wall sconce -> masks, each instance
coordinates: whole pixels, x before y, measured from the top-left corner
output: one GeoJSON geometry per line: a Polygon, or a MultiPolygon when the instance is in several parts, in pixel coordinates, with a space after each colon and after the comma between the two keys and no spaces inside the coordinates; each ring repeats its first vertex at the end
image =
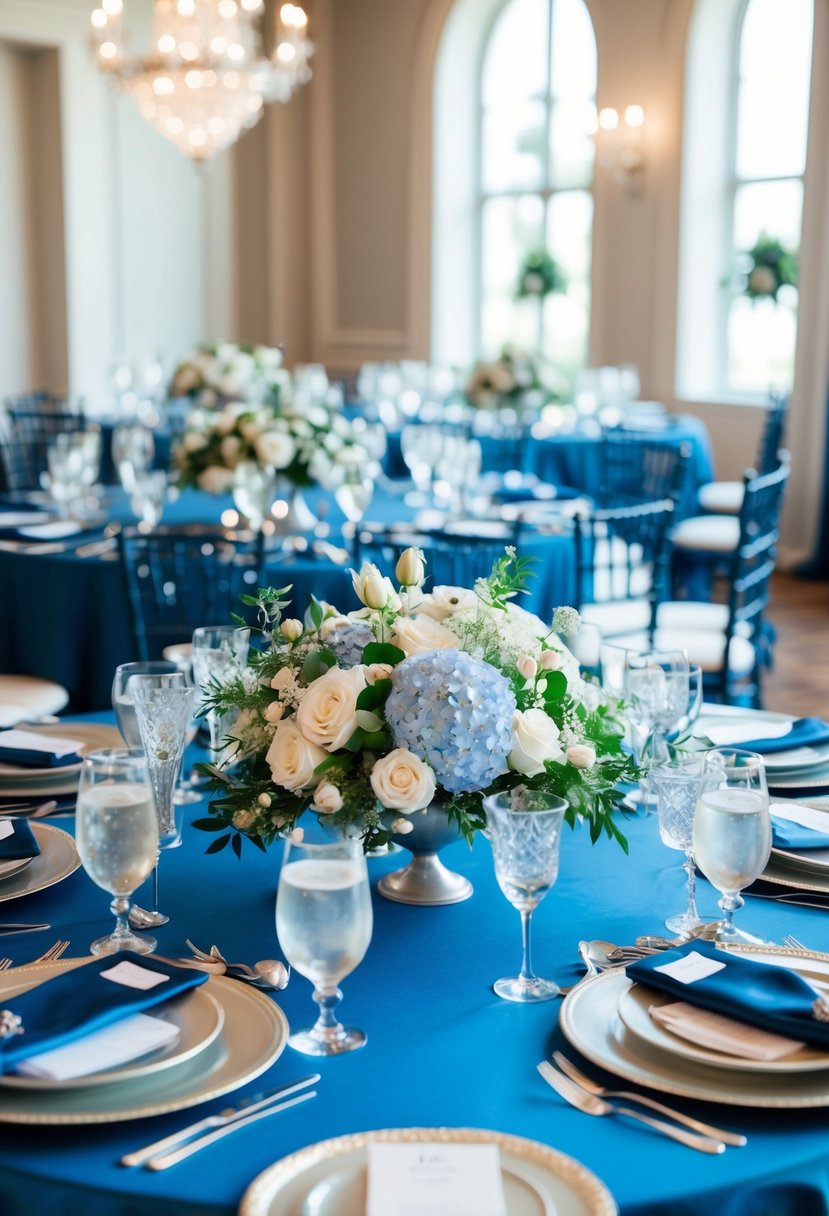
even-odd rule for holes
{"type": "Polygon", "coordinates": [[[614,179],[622,186],[625,193],[631,196],[638,196],[642,194],[645,162],[643,143],[644,111],[640,105],[627,105],[622,118],[615,108],[603,108],[598,112],[596,136],[599,161],[612,171],[614,179]]]}

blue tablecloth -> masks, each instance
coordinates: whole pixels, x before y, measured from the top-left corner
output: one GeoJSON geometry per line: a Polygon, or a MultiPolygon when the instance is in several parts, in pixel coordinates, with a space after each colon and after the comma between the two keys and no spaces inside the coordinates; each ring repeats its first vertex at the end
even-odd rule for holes
{"type": "MultiPolygon", "coordinates": [[[[749,1146],[717,1158],[702,1156],[623,1120],[593,1119],[565,1105],[539,1078],[534,1066],[556,1047],[571,1052],[557,1026],[558,1003],[521,1007],[498,1000],[490,990],[493,980],[517,967],[520,956],[519,917],[497,889],[487,842],[480,838],[471,853],[462,842],[443,852],[444,860],[474,881],[475,894],[466,904],[423,910],[374,898],[375,934],[365,961],[344,982],[343,1017],[369,1034],[365,1050],[316,1064],[288,1049],[266,1074],[234,1097],[251,1094],[317,1069],[322,1075],[316,1100],[234,1136],[162,1175],[120,1168],[119,1156],[228,1104],[227,1097],[190,1112],[116,1125],[73,1128],[4,1127],[0,1140],[0,1208],[5,1216],[77,1216],[232,1216],[248,1183],[277,1158],[318,1140],[362,1129],[417,1125],[484,1127],[538,1139],[582,1161],[610,1186],[624,1216],[825,1216],[829,1209],[829,1111],[767,1111],[676,1102],[677,1106],[748,1135],[749,1146]]],[[[571,973],[579,939],[597,937],[628,943],[639,932],[663,932],[662,919],[684,902],[679,855],[661,845],[653,816],[628,819],[629,858],[607,840],[592,848],[585,831],[565,832],[559,881],[535,913],[534,960],[539,974],[563,977],[571,973]]],[[[189,936],[205,949],[215,941],[229,958],[251,960],[279,956],[274,927],[274,903],[281,849],[265,855],[246,847],[241,864],[229,852],[205,857],[206,836],[189,829],[182,847],[161,857],[161,897],[172,922],[158,931],[160,953],[176,957],[189,936]]],[[[5,919],[50,920],[52,933],[2,938],[2,952],[25,964],[58,936],[72,939],[72,955],[83,955],[88,942],[111,927],[107,896],[80,871],[54,888],[4,906],[5,919]]],[[[789,931],[814,946],[826,945],[826,913],[748,899],[740,917],[745,927],[778,941],[789,931]]],[[[293,1027],[307,1025],[315,1011],[307,982],[297,975],[279,999],[293,1027]]],[[[699,904],[705,916],[714,916],[716,893],[703,881],[699,904]]],[[[369,861],[372,879],[401,863],[392,858],[369,861]]]]}

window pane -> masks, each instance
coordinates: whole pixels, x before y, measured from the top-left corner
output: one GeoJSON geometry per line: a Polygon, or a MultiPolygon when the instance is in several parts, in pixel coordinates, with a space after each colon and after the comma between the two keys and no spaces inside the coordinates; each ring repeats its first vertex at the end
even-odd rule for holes
{"type": "Polygon", "coordinates": [[[736,168],[738,177],[801,175],[805,166],[812,34],[812,0],[750,0],[743,25],[740,49],[740,85],[739,89],[736,168]]]}
{"type": "Polygon", "coordinates": [[[543,351],[566,376],[572,377],[587,360],[589,338],[591,243],[593,200],[588,191],[575,191],[555,195],[550,201],[548,209],[547,247],[564,272],[567,282],[566,293],[546,297],[544,308],[544,332],[543,351]]]}
{"type": "Polygon", "coordinates": [[[542,188],[544,172],[545,107],[542,101],[527,101],[511,98],[504,100],[497,109],[486,110],[483,117],[483,186],[485,193],[512,188],[542,188]]]}
{"type": "Polygon", "coordinates": [[[547,92],[548,0],[512,0],[504,8],[495,22],[488,42],[483,66],[482,99],[485,106],[500,106],[518,97],[542,97],[547,92]]]}
{"type": "Polygon", "coordinates": [[[596,91],[596,43],[591,19],[584,0],[553,0],[551,75],[552,94],[556,97],[579,98],[593,98],[596,91]]]}
{"type": "Polygon", "coordinates": [[[555,102],[552,109],[550,128],[550,160],[552,184],[555,188],[589,187],[592,180],[595,146],[590,130],[595,113],[593,103],[585,100],[555,102]]]}
{"type": "Polygon", "coordinates": [[[735,392],[746,391],[766,394],[772,386],[787,391],[791,386],[793,378],[796,331],[796,315],[794,309],[782,304],[775,305],[771,300],[751,301],[744,296],[732,301],[728,318],[728,388],[735,392]]]}
{"type": "Polygon", "coordinates": [[[481,348],[486,355],[497,355],[504,343],[512,341],[533,350],[537,343],[538,313],[535,299],[517,301],[515,295],[520,265],[527,252],[540,246],[543,240],[543,203],[539,197],[530,195],[517,198],[492,198],[484,204],[482,217],[481,312],[481,348]]]}
{"type": "Polygon", "coordinates": [[[738,187],[735,198],[734,229],[734,245],[738,252],[750,249],[762,233],[778,239],[787,247],[797,249],[799,245],[802,207],[803,186],[800,180],[754,183],[738,187]]]}

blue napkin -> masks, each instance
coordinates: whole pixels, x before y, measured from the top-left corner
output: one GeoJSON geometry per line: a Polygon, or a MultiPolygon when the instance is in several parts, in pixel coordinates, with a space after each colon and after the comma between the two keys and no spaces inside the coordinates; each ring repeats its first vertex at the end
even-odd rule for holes
{"type": "MultiPolygon", "coordinates": [[[[3,742],[4,736],[7,732],[0,732],[0,762],[26,768],[57,768],[80,763],[80,756],[73,751],[57,757],[51,750],[40,750],[33,748],[22,748],[14,746],[4,746],[3,742]]],[[[44,745],[48,746],[48,740],[43,735],[44,745]]]]}
{"type": "Polygon", "coordinates": [[[0,1073],[11,1071],[20,1061],[38,1053],[61,1046],[143,1010],[161,1004],[206,981],[208,977],[204,972],[178,967],[125,950],[61,974],[20,995],[0,998],[5,1010],[21,1018],[23,1033],[0,1037],[0,1073]],[[142,972],[167,977],[164,981],[146,989],[126,986],[106,978],[103,973],[125,966],[139,968],[142,972]]]}
{"type": "Polygon", "coordinates": [[[829,832],[822,832],[816,829],[812,829],[785,819],[777,818],[772,811],[771,817],[773,845],[778,848],[799,850],[820,849],[829,848],[829,832]]]}
{"type": "Polygon", "coordinates": [[[829,724],[817,718],[800,718],[793,723],[790,732],[780,737],[766,739],[762,738],[740,742],[739,748],[766,754],[772,754],[804,746],[813,746],[829,742],[829,724]]]}
{"type": "Polygon", "coordinates": [[[40,849],[28,823],[22,820],[11,820],[13,828],[13,834],[0,839],[0,861],[4,862],[31,858],[40,854],[40,849]]]}
{"type": "Polygon", "coordinates": [[[829,1020],[823,1022],[814,1016],[812,1009],[818,995],[803,978],[785,968],[757,963],[717,949],[712,943],[693,941],[681,947],[638,960],[626,968],[627,976],[636,982],[668,994],[676,999],[797,1040],[825,1047],[829,1046],[829,1020]],[[685,983],[657,969],[694,953],[725,964],[724,968],[691,983],[685,983]]]}

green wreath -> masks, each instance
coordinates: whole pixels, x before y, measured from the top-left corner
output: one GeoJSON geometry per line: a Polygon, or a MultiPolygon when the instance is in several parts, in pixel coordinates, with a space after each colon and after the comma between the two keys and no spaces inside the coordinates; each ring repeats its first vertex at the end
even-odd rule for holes
{"type": "Polygon", "coordinates": [[[778,239],[762,234],[754,245],[745,255],[748,263],[745,277],[744,294],[752,299],[771,298],[776,301],[780,288],[784,286],[797,286],[798,278],[798,261],[796,252],[787,249],[778,239]]]}
{"type": "Polygon", "coordinates": [[[536,297],[543,298],[552,293],[562,293],[566,291],[567,283],[566,277],[558,264],[546,250],[540,249],[527,252],[520,265],[516,294],[518,298],[536,297]]]}

